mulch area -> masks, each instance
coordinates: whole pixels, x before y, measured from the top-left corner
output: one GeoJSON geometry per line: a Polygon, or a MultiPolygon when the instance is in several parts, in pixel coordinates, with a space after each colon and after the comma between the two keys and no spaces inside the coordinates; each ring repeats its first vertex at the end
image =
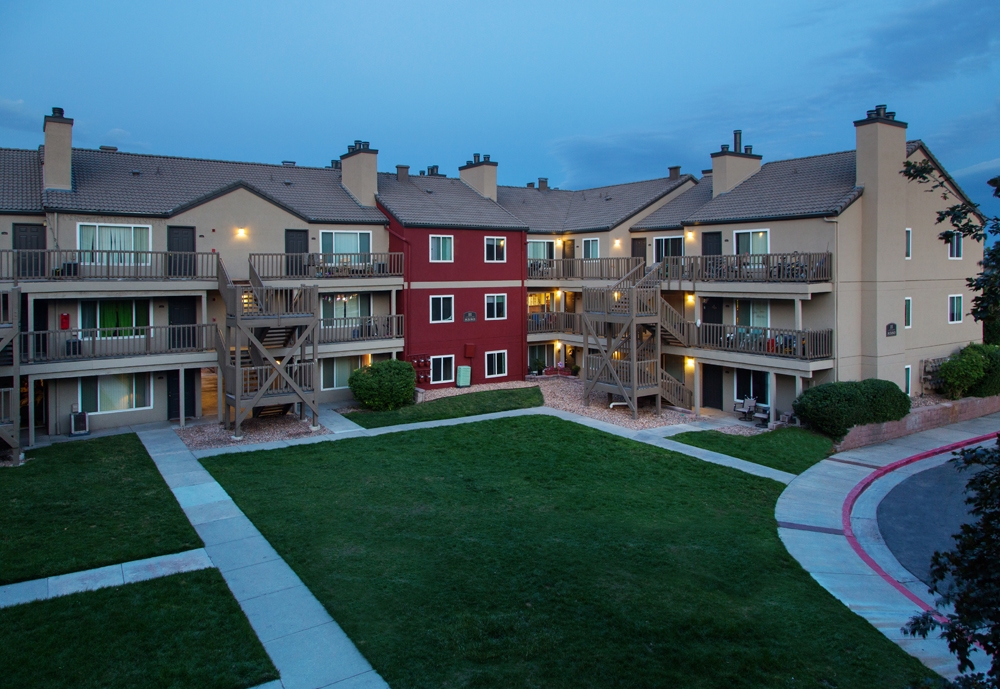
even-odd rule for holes
{"type": "Polygon", "coordinates": [[[329,430],[322,426],[316,431],[310,430],[309,415],[304,422],[292,415],[281,417],[266,417],[262,419],[248,419],[242,423],[242,440],[232,440],[231,436],[232,430],[224,429],[219,423],[209,423],[174,429],[176,433],[190,450],[196,450],[245,445],[316,436],[328,434],[329,430]]]}

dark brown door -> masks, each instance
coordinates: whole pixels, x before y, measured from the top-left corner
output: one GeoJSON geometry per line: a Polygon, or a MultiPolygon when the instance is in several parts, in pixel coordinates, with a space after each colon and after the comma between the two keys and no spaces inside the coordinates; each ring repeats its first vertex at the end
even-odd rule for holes
{"type": "MultiPolygon", "coordinates": [[[[168,420],[179,419],[180,415],[179,403],[180,395],[179,384],[180,380],[178,370],[168,370],[166,373],[168,393],[168,420]]],[[[185,418],[193,418],[196,412],[195,399],[195,387],[200,374],[200,369],[187,369],[184,371],[185,377],[185,393],[184,398],[185,418]]]]}
{"type": "Polygon", "coordinates": [[[702,364],[702,382],[703,386],[702,395],[702,405],[706,407],[723,410],[723,370],[721,366],[702,364]]]}
{"type": "Polygon", "coordinates": [[[188,296],[172,297],[168,299],[168,321],[170,326],[175,326],[170,329],[170,349],[189,349],[194,348],[197,342],[197,315],[196,298],[188,296]]]}
{"type": "Polygon", "coordinates": [[[702,299],[702,322],[708,324],[723,324],[723,299],[720,297],[706,297],[702,299]]]}
{"type": "MultiPolygon", "coordinates": [[[[575,240],[571,239],[563,239],[562,259],[575,259],[575,240]]],[[[564,261],[562,275],[565,277],[576,277],[575,263],[572,261],[564,261]]]]}
{"type": "Polygon", "coordinates": [[[646,243],[646,239],[641,237],[639,238],[633,237],[631,240],[631,256],[641,258],[645,261],[647,256],[646,250],[647,248],[646,243]]]}
{"type": "Polygon", "coordinates": [[[195,227],[177,227],[169,226],[167,230],[167,247],[168,255],[167,268],[169,277],[196,277],[196,258],[195,227]]]}
{"type": "Polygon", "coordinates": [[[13,249],[24,252],[18,255],[17,272],[19,278],[32,277],[41,277],[46,275],[46,263],[44,251],[46,247],[46,236],[44,224],[13,224],[13,249]]]}
{"type": "Polygon", "coordinates": [[[309,250],[308,230],[303,230],[285,229],[286,274],[289,276],[301,276],[306,274],[306,256],[309,250]]]}
{"type": "Polygon", "coordinates": [[[722,232],[702,232],[702,255],[707,256],[713,256],[722,255],[722,232]]]}

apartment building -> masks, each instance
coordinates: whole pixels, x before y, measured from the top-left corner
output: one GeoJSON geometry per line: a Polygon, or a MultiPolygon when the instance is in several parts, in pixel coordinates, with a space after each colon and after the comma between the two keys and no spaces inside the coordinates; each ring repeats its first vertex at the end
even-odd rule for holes
{"type": "Polygon", "coordinates": [[[378,173],[378,151],[358,140],[326,168],[194,159],[72,148],[72,122],[58,107],[44,122],[45,145],[37,150],[0,149],[0,437],[17,446],[23,425],[29,446],[38,433],[67,434],[76,412],[85,412],[93,429],[217,413],[239,436],[241,423],[253,414],[316,413],[317,404],[348,398],[347,379],[354,369],[379,358],[400,357],[414,363],[420,387],[453,386],[466,366],[472,383],[521,379],[533,363],[580,365],[587,389],[622,396],[635,411],[641,403],[730,410],[736,400],[752,395],[776,417],[806,387],[828,381],[880,377],[918,393],[922,364],[981,338],[981,328],[967,315],[972,297],[964,280],[975,272],[983,250],[974,243],[942,244],[935,220],[940,198],[899,175],[904,160],[930,160],[962,194],[922,141],[906,139],[906,125],[881,105],[856,122],[856,150],[765,163],[740,137],[711,155],[711,168],[694,177],[673,166],[663,178],[586,190],[549,189],[546,178],[522,188],[497,185],[497,161],[477,154],[450,179],[431,166],[414,176],[402,165],[393,173],[378,173]]]}

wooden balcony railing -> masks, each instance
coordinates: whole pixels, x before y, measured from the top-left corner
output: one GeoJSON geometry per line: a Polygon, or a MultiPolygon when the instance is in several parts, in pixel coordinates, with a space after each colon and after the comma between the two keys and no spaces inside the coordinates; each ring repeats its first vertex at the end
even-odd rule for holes
{"type": "Polygon", "coordinates": [[[13,413],[15,401],[20,404],[20,395],[15,396],[15,392],[13,388],[2,388],[0,391],[0,425],[9,425],[13,423],[13,413]]]}
{"type": "Polygon", "coordinates": [[[191,253],[144,251],[72,250],[0,250],[0,280],[17,282],[26,281],[135,280],[142,281],[181,280],[217,280],[217,253],[191,253]]]}
{"type": "MultiPolygon", "coordinates": [[[[241,373],[240,388],[243,399],[251,398],[255,396],[271,375],[274,369],[271,365],[244,367],[239,369],[241,373]]],[[[293,382],[303,391],[309,391],[314,389],[314,378],[315,366],[313,362],[289,363],[283,368],[293,382]]],[[[297,394],[285,378],[279,375],[267,386],[264,396],[297,394]]]]}
{"type": "Polygon", "coordinates": [[[156,326],[38,331],[21,333],[21,363],[25,364],[74,360],[131,357],[159,354],[208,351],[212,348],[212,325],[207,324],[156,326]]]}
{"type": "Polygon", "coordinates": [[[582,334],[581,314],[564,312],[547,312],[545,313],[534,313],[528,315],[528,333],[551,333],[582,334]]]}
{"type": "Polygon", "coordinates": [[[403,337],[403,315],[380,315],[382,316],[337,318],[321,319],[320,324],[320,343],[332,343],[386,339],[397,339],[403,337]]]}
{"type": "Polygon", "coordinates": [[[711,349],[804,360],[824,359],[832,357],[833,341],[833,329],[803,331],[774,328],[703,323],[699,328],[692,328],[692,341],[690,346],[711,349]]]}
{"type": "Polygon", "coordinates": [[[619,280],[643,262],[642,258],[624,257],[613,257],[611,258],[577,259],[528,259],[528,279],[555,280],[599,279],[604,280],[619,280]]]}
{"type": "Polygon", "coordinates": [[[329,279],[352,278],[379,278],[403,275],[403,253],[399,252],[384,253],[323,254],[319,253],[290,254],[284,253],[251,253],[248,259],[261,278],[266,280],[285,279],[329,279]]]}
{"type": "Polygon", "coordinates": [[[659,265],[659,276],[662,281],[747,282],[787,282],[804,283],[827,282],[832,280],[832,253],[782,253],[778,254],[743,254],[733,255],[665,257],[659,265]]]}
{"type": "MultiPolygon", "coordinates": [[[[587,380],[596,380],[600,383],[617,386],[619,382],[627,388],[632,388],[632,362],[625,360],[611,360],[610,365],[617,377],[617,382],[608,369],[602,366],[602,361],[599,356],[586,355],[587,380]]],[[[635,367],[636,371],[636,388],[642,388],[656,387],[659,383],[658,378],[658,368],[656,359],[637,360],[635,367]]]]}
{"type": "Polygon", "coordinates": [[[653,288],[641,287],[626,287],[622,288],[613,287],[609,288],[584,288],[583,293],[584,311],[589,313],[626,316],[630,315],[645,316],[654,316],[659,314],[660,291],[658,287],[653,288]]]}

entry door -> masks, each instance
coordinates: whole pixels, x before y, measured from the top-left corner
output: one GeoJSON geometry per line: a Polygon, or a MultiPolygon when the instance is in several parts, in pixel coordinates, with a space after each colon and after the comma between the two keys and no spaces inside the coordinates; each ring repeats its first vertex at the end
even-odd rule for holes
{"type": "Polygon", "coordinates": [[[168,257],[167,268],[169,277],[192,277],[196,275],[195,253],[196,249],[195,238],[195,227],[167,227],[167,245],[168,257]]]}
{"type": "MultiPolygon", "coordinates": [[[[168,399],[168,419],[173,420],[180,418],[179,403],[179,376],[177,370],[166,371],[168,399]]],[[[193,418],[196,412],[195,401],[195,389],[200,373],[200,369],[185,369],[185,418],[193,418]]]]}
{"type": "Polygon", "coordinates": [[[711,256],[722,255],[722,232],[702,232],[702,256],[711,256]]]}
{"type": "Polygon", "coordinates": [[[631,256],[642,258],[645,262],[647,257],[646,248],[646,240],[642,237],[638,238],[634,237],[631,240],[631,256]]]}
{"type": "Polygon", "coordinates": [[[196,297],[184,296],[182,297],[172,297],[168,299],[168,321],[170,326],[175,326],[170,329],[170,349],[193,349],[197,343],[197,310],[196,297]]]}
{"type": "Polygon", "coordinates": [[[301,276],[306,274],[306,255],[309,251],[309,247],[308,230],[303,230],[285,229],[286,274],[290,276],[301,276]]]}
{"type": "Polygon", "coordinates": [[[719,409],[723,409],[723,369],[721,366],[702,364],[702,381],[703,385],[702,396],[702,403],[704,407],[719,409]]]}
{"type": "MultiPolygon", "coordinates": [[[[575,259],[575,240],[571,239],[563,239],[562,259],[575,259]]],[[[563,265],[563,277],[576,277],[575,262],[569,261],[565,261],[563,265]]]]}
{"type": "Polygon", "coordinates": [[[702,299],[702,314],[701,318],[703,323],[710,324],[723,324],[723,299],[720,297],[706,297],[702,299]]]}
{"type": "Polygon", "coordinates": [[[46,247],[46,239],[45,226],[38,224],[13,224],[13,240],[12,245],[13,249],[25,252],[20,254],[17,267],[18,277],[41,277],[46,275],[46,263],[44,251],[46,247]]]}

